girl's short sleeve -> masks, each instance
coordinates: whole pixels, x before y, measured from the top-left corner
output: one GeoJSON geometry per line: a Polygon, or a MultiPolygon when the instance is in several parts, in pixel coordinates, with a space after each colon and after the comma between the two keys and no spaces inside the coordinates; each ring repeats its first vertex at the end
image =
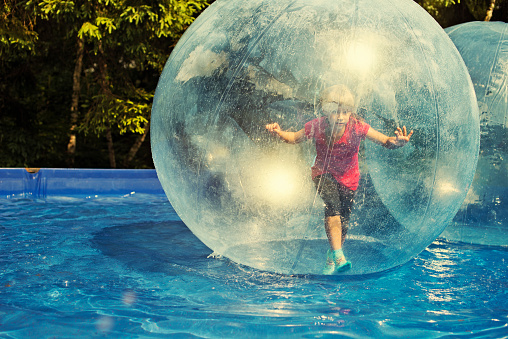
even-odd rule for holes
{"type": "Polygon", "coordinates": [[[367,123],[363,121],[359,121],[354,125],[356,125],[356,129],[357,135],[358,135],[362,138],[360,139],[365,139],[368,132],[370,128],[370,125],[367,123]]]}
{"type": "Polygon", "coordinates": [[[305,134],[308,139],[315,138],[318,132],[319,123],[319,119],[315,119],[306,123],[304,127],[305,130],[305,134]]]}

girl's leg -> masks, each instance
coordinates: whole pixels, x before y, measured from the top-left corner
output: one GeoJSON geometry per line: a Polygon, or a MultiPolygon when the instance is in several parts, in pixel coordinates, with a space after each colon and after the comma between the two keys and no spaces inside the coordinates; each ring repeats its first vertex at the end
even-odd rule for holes
{"type": "Polygon", "coordinates": [[[323,274],[332,274],[336,272],[340,272],[351,268],[351,263],[345,257],[342,249],[348,228],[348,222],[353,202],[354,192],[338,184],[331,174],[324,174],[315,178],[314,182],[319,193],[325,204],[325,229],[329,243],[330,249],[327,253],[327,258],[325,266],[323,269],[323,274]]]}
{"type": "Polygon", "coordinates": [[[331,250],[336,250],[341,249],[344,241],[344,230],[342,226],[342,220],[341,213],[343,209],[341,199],[341,192],[338,184],[331,174],[327,173],[313,179],[319,194],[325,203],[325,221],[324,219],[325,229],[331,250]]]}
{"type": "Polygon", "coordinates": [[[325,219],[325,228],[330,246],[330,250],[328,250],[326,263],[322,271],[322,273],[327,275],[332,274],[350,269],[352,265],[345,257],[341,247],[344,242],[345,234],[342,224],[341,216],[327,216],[325,219]]]}
{"type": "Polygon", "coordinates": [[[325,228],[329,243],[332,250],[333,251],[341,249],[345,239],[343,237],[341,217],[337,215],[338,216],[331,216],[325,217],[325,228]]]}

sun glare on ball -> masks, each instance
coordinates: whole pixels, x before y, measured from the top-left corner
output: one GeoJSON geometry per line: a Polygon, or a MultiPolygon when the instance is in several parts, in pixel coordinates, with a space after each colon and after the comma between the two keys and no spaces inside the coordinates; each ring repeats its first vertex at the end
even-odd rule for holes
{"type": "Polygon", "coordinates": [[[367,74],[373,70],[375,63],[375,52],[373,48],[365,43],[361,42],[353,42],[347,50],[346,54],[346,58],[348,66],[352,69],[363,74],[367,74]]]}
{"type": "Polygon", "coordinates": [[[270,203],[274,204],[287,202],[292,200],[297,191],[295,182],[299,182],[296,171],[290,169],[286,169],[280,166],[275,166],[269,169],[268,168],[266,178],[261,179],[263,180],[262,188],[264,192],[265,199],[267,199],[270,203]]]}
{"type": "Polygon", "coordinates": [[[252,195],[253,203],[266,205],[273,209],[276,209],[291,206],[295,206],[298,202],[298,197],[302,195],[302,179],[305,175],[300,168],[293,166],[285,161],[281,161],[281,159],[268,158],[262,161],[258,161],[247,169],[247,174],[249,179],[245,184],[246,190],[250,191],[252,195]]]}

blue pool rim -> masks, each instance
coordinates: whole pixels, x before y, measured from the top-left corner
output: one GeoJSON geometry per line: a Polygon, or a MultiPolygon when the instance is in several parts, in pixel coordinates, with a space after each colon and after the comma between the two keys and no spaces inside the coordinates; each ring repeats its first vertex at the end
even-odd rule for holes
{"type": "Polygon", "coordinates": [[[165,194],[154,169],[84,169],[52,168],[31,169],[19,168],[0,168],[0,199],[31,197],[32,198],[45,198],[53,196],[63,196],[87,198],[91,196],[122,195],[138,193],[145,194],[165,194]]]}
{"type": "MultiPolygon", "coordinates": [[[[155,169],[86,169],[52,168],[31,169],[21,168],[0,168],[0,201],[4,199],[29,199],[34,200],[55,197],[66,197],[87,199],[108,196],[124,196],[138,194],[166,195],[160,183],[155,169]]],[[[494,227],[486,225],[479,227],[470,227],[461,224],[451,223],[440,236],[448,241],[458,241],[467,243],[494,246],[508,246],[506,241],[505,228],[500,226],[494,227]]]]}

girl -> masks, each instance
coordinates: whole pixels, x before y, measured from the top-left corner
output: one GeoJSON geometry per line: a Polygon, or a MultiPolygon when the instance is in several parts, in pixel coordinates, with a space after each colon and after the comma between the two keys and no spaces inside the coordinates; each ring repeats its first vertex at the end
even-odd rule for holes
{"type": "Polygon", "coordinates": [[[412,136],[413,130],[408,134],[405,127],[395,130],[395,137],[389,137],[375,130],[353,113],[355,106],[354,97],[348,88],[343,85],[337,85],[326,89],[321,93],[318,105],[318,110],[323,116],[306,123],[304,128],[296,132],[283,131],[277,122],[265,126],[267,130],[288,143],[295,144],[311,138],[315,140],[316,152],[316,158],[312,170],[312,178],[319,194],[325,203],[325,228],[330,247],[327,253],[327,259],[322,273],[327,275],[351,269],[352,265],[345,257],[342,248],[348,228],[348,223],[360,177],[358,161],[358,156],[360,141],[366,138],[389,149],[399,148],[407,144],[412,136]]]}

